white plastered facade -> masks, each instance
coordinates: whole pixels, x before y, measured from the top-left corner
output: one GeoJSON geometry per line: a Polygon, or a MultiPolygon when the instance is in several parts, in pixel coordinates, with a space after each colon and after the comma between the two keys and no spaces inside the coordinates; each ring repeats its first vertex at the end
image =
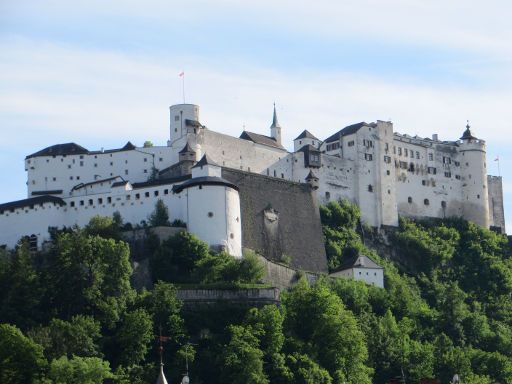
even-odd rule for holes
{"type": "Polygon", "coordinates": [[[47,226],[63,227],[76,224],[84,226],[93,215],[111,215],[118,210],[125,221],[135,225],[147,219],[159,197],[168,205],[171,218],[183,220],[199,237],[213,245],[221,245],[235,255],[241,254],[240,206],[238,192],[226,186],[204,185],[202,189],[191,187],[180,193],[172,193],[172,186],[182,184],[184,180],[164,181],[157,185],[146,182],[154,172],[171,166],[180,160],[180,153],[188,143],[197,161],[207,154],[220,166],[303,183],[311,170],[318,179],[317,198],[321,204],[340,199],[346,199],[360,206],[363,221],[374,227],[398,225],[398,216],[415,217],[463,217],[485,227],[493,226],[505,230],[502,199],[501,178],[487,176],[485,141],[472,137],[466,140],[440,141],[436,136],[431,139],[398,134],[390,122],[361,123],[344,129],[324,141],[311,136],[294,141],[294,152],[289,152],[275,139],[281,130],[271,129],[271,135],[258,139],[237,138],[210,130],[199,122],[199,105],[182,104],[170,107],[170,136],[167,145],[145,148],[128,145],[118,150],[84,151],[80,153],[44,153],[28,156],[25,161],[28,197],[47,195],[59,197],[65,204],[44,203],[38,207],[29,203],[12,211],[8,203],[0,206],[0,244],[14,245],[20,236],[35,234],[43,241],[47,236],[47,226]],[[191,209],[185,199],[193,199],[199,203],[191,209]],[[202,219],[211,212],[215,213],[210,220],[202,219]],[[311,151],[303,150],[309,145],[311,151]]]}

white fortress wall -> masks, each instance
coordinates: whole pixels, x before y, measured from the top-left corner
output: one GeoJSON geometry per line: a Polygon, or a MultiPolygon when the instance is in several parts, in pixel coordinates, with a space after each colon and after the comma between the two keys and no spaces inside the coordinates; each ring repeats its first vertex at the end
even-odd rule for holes
{"type": "Polygon", "coordinates": [[[443,144],[437,141],[420,140],[401,135],[395,137],[394,147],[397,177],[397,191],[398,211],[400,215],[411,217],[436,217],[440,218],[461,215],[461,188],[462,184],[459,154],[454,144],[443,144]]]}
{"type": "Polygon", "coordinates": [[[152,171],[153,166],[159,170],[172,164],[173,157],[168,147],[152,147],[150,148],[137,148],[133,150],[106,152],[95,152],[90,154],[42,156],[32,157],[25,160],[25,166],[27,173],[28,198],[35,191],[44,191],[63,190],[63,196],[67,195],[73,187],[79,184],[112,177],[119,176],[132,182],[138,182],[147,181],[152,171]]]}

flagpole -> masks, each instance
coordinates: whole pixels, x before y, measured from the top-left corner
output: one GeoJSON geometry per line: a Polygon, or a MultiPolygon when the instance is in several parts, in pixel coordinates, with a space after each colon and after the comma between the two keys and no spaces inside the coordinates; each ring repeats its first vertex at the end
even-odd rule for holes
{"type": "Polygon", "coordinates": [[[498,173],[501,178],[500,164],[500,161],[498,156],[498,173]]]}
{"type": "Polygon", "coordinates": [[[183,100],[183,104],[185,104],[185,74],[183,70],[182,75],[183,73],[182,78],[182,90],[183,100]]]}

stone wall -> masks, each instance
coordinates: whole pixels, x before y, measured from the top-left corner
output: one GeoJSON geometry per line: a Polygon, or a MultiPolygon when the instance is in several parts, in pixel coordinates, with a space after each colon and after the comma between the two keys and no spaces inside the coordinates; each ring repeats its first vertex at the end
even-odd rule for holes
{"type": "Polygon", "coordinates": [[[241,305],[248,306],[262,306],[272,304],[276,305],[280,303],[280,290],[277,288],[251,288],[247,289],[179,289],[177,293],[177,298],[184,302],[185,307],[189,308],[208,305],[215,305],[220,303],[241,305]]]}
{"type": "Polygon", "coordinates": [[[301,184],[256,174],[224,168],[222,172],[223,177],[239,186],[242,223],[242,242],[244,247],[252,249],[269,259],[275,261],[281,261],[289,258],[291,268],[315,272],[327,272],[327,261],[324,245],[318,205],[315,193],[308,184],[301,184]]]}
{"type": "Polygon", "coordinates": [[[257,257],[263,265],[265,270],[264,282],[272,285],[282,290],[289,288],[298,281],[302,273],[312,285],[318,278],[319,274],[311,272],[303,271],[300,272],[288,266],[271,261],[261,256],[257,257]]]}

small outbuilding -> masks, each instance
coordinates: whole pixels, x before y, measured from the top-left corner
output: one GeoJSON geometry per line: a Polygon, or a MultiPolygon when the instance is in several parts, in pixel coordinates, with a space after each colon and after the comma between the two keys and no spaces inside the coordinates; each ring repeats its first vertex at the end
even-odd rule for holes
{"type": "Polygon", "coordinates": [[[372,285],[382,288],[384,288],[384,269],[369,257],[364,255],[359,255],[351,258],[336,270],[329,275],[333,277],[353,278],[355,280],[360,280],[372,285]]]}

